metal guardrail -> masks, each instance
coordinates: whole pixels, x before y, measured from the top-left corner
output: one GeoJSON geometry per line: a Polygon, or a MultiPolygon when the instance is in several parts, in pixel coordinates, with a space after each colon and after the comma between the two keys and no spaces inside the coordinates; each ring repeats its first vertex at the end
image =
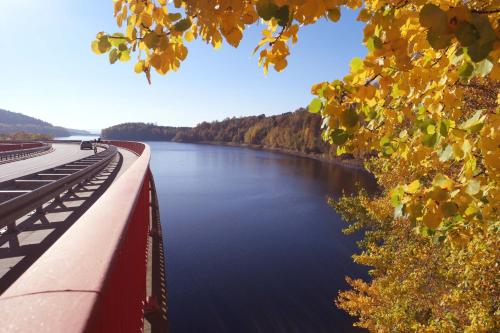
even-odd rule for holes
{"type": "Polygon", "coordinates": [[[33,154],[37,154],[48,150],[52,148],[50,144],[42,144],[41,146],[32,148],[25,149],[21,149],[4,151],[0,151],[0,161],[4,161],[10,159],[27,156],[33,154]]]}
{"type": "Polygon", "coordinates": [[[53,168],[15,179],[0,183],[0,228],[11,225],[15,222],[15,220],[40,207],[45,203],[57,197],[62,193],[70,189],[75,185],[89,178],[106,166],[117,153],[116,147],[112,146],[101,146],[106,147],[105,151],[94,155],[53,168]],[[25,188],[26,184],[35,188],[29,190],[25,188]],[[50,178],[44,177],[44,175],[50,175],[50,178]]]}

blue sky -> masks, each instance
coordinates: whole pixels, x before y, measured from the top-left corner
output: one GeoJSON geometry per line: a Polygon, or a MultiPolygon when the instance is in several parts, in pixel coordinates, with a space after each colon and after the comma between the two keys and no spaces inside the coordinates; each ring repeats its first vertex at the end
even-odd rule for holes
{"type": "Polygon", "coordinates": [[[82,129],[98,129],[122,122],[142,121],[172,126],[192,126],[203,121],[221,120],[227,117],[262,114],[271,115],[291,111],[308,104],[311,99],[310,88],[314,83],[343,77],[347,72],[350,58],[366,54],[362,41],[362,25],[355,21],[355,13],[344,9],[342,20],[337,23],[323,21],[318,24],[303,28],[299,34],[299,41],[292,49],[288,68],[280,74],[271,69],[266,77],[258,66],[258,55],[253,56],[252,51],[260,39],[261,27],[257,26],[250,29],[237,50],[226,44],[218,51],[200,42],[188,43],[189,55],[178,72],[164,76],[153,74],[153,83],[150,87],[144,77],[133,72],[133,62],[110,65],[106,56],[93,55],[89,45],[99,31],[114,32],[119,31],[114,22],[111,0],[70,1],[66,0],[40,0],[36,1],[0,0],[0,31],[2,35],[0,58],[0,108],[22,113],[45,120],[57,125],[82,129]]]}

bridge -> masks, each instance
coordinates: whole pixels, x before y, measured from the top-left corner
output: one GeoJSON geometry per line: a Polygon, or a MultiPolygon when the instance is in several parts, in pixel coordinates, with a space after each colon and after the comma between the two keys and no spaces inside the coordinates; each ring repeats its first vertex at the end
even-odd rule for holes
{"type": "Polygon", "coordinates": [[[97,144],[97,151],[80,149],[78,142],[0,142],[0,332],[169,332],[162,232],[155,185],[149,166],[151,152],[149,146],[143,143],[122,141],[104,141],[97,144]]]}

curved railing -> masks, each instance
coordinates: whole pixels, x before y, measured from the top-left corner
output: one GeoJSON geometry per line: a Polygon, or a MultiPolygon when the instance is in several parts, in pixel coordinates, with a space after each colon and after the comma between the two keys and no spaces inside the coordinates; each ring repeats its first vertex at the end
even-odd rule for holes
{"type": "Polygon", "coordinates": [[[149,162],[151,153],[148,145],[138,143],[113,141],[113,145],[134,151],[139,155],[137,159],[109,188],[91,208],[9,288],[0,297],[0,326],[4,331],[13,332],[141,332],[143,327],[144,306],[146,299],[147,244],[151,214],[150,199],[150,177],[149,162]]]}
{"type": "Polygon", "coordinates": [[[35,148],[40,147],[44,145],[44,143],[40,142],[23,141],[19,141],[1,140],[0,143],[0,152],[19,150],[35,148]]]}
{"type": "Polygon", "coordinates": [[[51,145],[44,143],[24,143],[8,144],[4,144],[0,143],[0,163],[9,160],[21,157],[25,157],[30,155],[42,153],[47,151],[51,149],[51,145]]]}

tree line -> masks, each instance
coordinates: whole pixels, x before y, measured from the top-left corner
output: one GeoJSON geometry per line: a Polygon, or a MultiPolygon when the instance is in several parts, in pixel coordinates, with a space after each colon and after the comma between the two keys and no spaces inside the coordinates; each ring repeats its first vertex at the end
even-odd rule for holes
{"type": "Polygon", "coordinates": [[[304,107],[293,112],[289,112],[279,115],[267,116],[263,115],[227,118],[222,121],[203,122],[194,127],[174,127],[160,126],[148,123],[126,123],[113,126],[102,130],[103,139],[128,140],[157,141],[166,141],[196,143],[218,143],[240,145],[248,145],[259,147],[285,150],[307,154],[315,154],[327,157],[335,155],[335,147],[325,142],[321,137],[321,129],[322,121],[321,116],[308,112],[304,107]]]}

